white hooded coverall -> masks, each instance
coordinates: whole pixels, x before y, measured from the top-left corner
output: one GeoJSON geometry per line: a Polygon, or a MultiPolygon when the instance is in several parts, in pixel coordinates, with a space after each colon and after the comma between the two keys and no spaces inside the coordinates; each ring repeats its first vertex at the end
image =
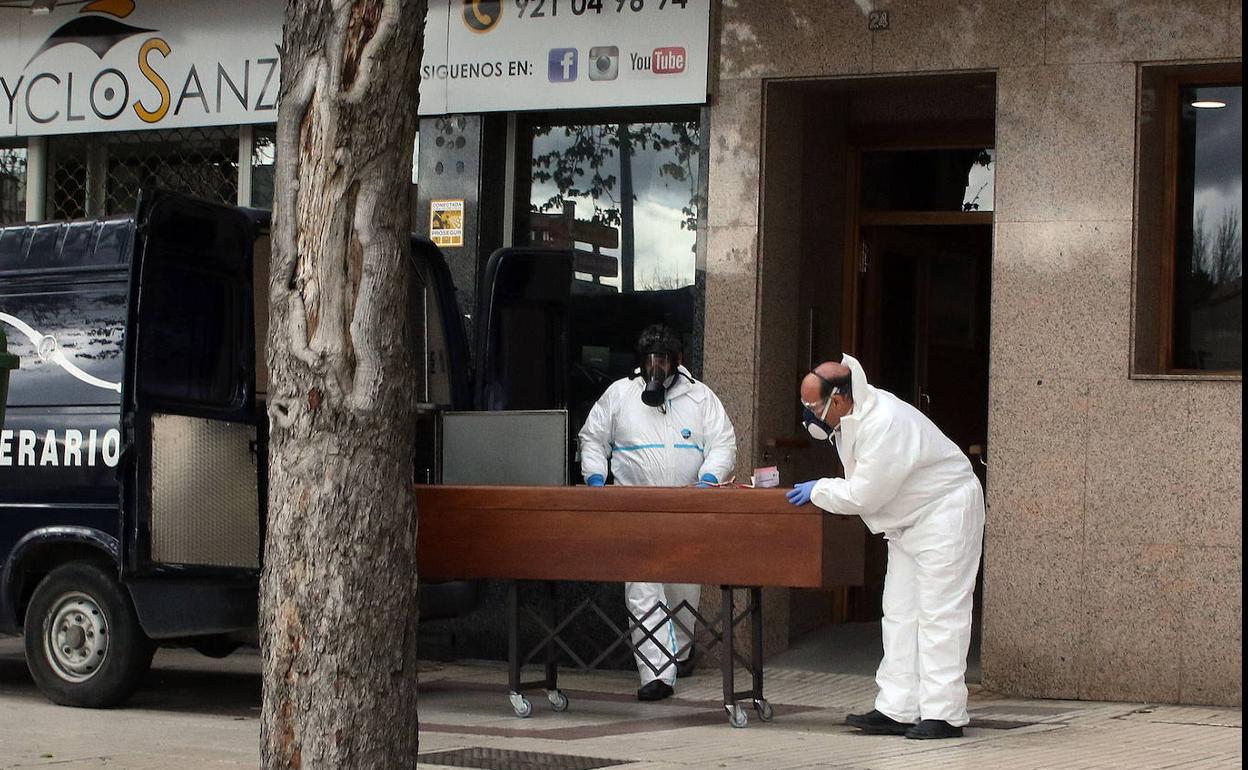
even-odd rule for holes
{"type": "Polygon", "coordinates": [[[879,690],[874,708],[892,719],[908,723],[934,718],[958,727],[968,723],[965,669],[971,631],[973,594],[981,554],[985,514],[982,488],[965,454],[921,412],[887,392],[871,387],[859,362],[847,354],[842,361],[852,372],[853,411],[842,419],[834,436],[846,477],[820,479],[812,489],[811,502],[833,514],[858,515],[873,533],[883,533],[888,542],[888,558],[883,599],[883,659],[875,676],[879,690]]]}
{"type": "MultiPolygon", "coordinates": [[[[719,399],[704,383],[690,381],[688,372],[682,365],[665,395],[664,409],[644,405],[641,398],[645,378],[639,377],[620,379],[612,384],[594,406],[579,434],[582,476],[587,480],[595,474],[607,479],[609,465],[617,485],[682,487],[695,483],[708,473],[721,483],[729,477],[735,467],[736,442],[734,429],[719,399]]],[[[696,610],[700,597],[700,585],[629,582],[625,584],[626,603],[634,618],[646,617],[645,627],[672,653],[687,658],[694,622],[692,614],[685,609],[677,613],[679,624],[671,622],[663,610],[650,611],[660,602],[673,609],[683,600],[696,610]]],[[[632,634],[642,686],[658,678],[673,685],[676,672],[666,655],[637,628],[632,634]]],[[[654,532],[656,542],[669,544],[664,532],[654,532]]]]}

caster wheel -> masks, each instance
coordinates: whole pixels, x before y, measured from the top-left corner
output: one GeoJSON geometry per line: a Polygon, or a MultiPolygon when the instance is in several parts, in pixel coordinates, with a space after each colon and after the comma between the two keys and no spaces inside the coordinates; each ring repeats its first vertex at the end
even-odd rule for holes
{"type": "Polygon", "coordinates": [[[747,726],[748,722],[748,713],[740,706],[735,704],[731,707],[725,706],[729,714],[729,722],[732,727],[737,728],[743,728],[747,726]]]}
{"type": "Polygon", "coordinates": [[[774,716],[774,711],[771,705],[764,699],[759,699],[754,702],[755,709],[760,720],[764,722],[768,722],[772,720],[774,716]]]}
{"type": "Polygon", "coordinates": [[[553,690],[548,690],[546,693],[552,708],[555,712],[563,712],[567,710],[569,705],[569,698],[560,690],[557,689],[553,690]]]}
{"type": "Polygon", "coordinates": [[[531,715],[533,709],[531,701],[526,697],[520,693],[512,692],[509,697],[513,710],[518,718],[525,718],[531,715]]]}

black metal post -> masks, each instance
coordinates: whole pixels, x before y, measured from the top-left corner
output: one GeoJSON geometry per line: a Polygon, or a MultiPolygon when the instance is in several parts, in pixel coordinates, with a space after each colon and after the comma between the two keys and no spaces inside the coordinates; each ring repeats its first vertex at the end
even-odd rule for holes
{"type": "Polygon", "coordinates": [[[509,683],[511,693],[518,693],[521,689],[521,663],[519,649],[519,580],[511,580],[509,588],[509,606],[508,615],[509,619],[508,640],[509,683]]]}
{"type": "Polygon", "coordinates": [[[750,587],[752,636],[751,665],[753,692],[753,699],[763,699],[763,635],[761,587],[750,587]]]}
{"type": "Polygon", "coordinates": [[[733,596],[733,589],[728,586],[721,586],[722,597],[721,618],[721,668],[722,672],[724,704],[726,708],[731,708],[735,703],[733,619],[734,619],[733,596]]]}
{"type": "MultiPolygon", "coordinates": [[[[558,665],[557,660],[557,647],[553,638],[546,645],[545,680],[545,690],[557,690],[558,665]]],[[[547,587],[549,606],[550,629],[556,629],[559,622],[557,583],[548,580],[547,587]]]]}

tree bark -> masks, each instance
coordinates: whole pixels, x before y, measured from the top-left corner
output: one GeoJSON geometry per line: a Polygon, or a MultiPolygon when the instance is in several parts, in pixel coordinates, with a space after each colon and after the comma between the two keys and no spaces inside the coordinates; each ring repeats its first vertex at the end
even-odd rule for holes
{"type": "Polygon", "coordinates": [[[409,0],[288,0],[283,43],[270,287],[269,392],[270,444],[268,516],[260,615],[264,680],[261,753],[264,768],[411,768],[416,766],[417,519],[412,491],[415,362],[408,314],[410,162],[415,130],[425,2],[409,0]]]}

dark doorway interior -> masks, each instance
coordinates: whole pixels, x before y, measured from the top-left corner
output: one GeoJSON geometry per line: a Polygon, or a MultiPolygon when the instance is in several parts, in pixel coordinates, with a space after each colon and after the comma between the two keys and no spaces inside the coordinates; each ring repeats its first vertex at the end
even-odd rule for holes
{"type": "MultiPolygon", "coordinates": [[[[766,90],[760,248],[760,329],[767,343],[760,351],[759,393],[786,392],[816,363],[849,353],[861,359],[871,381],[922,409],[966,452],[981,481],[986,481],[989,343],[995,164],[995,80],[990,73],[796,82],[771,84],[766,90]]],[[[887,548],[881,536],[867,538],[864,585],[820,591],[790,591],[789,637],[792,644],[815,630],[836,635],[830,624],[879,622],[887,548]]],[[[761,406],[757,423],[760,465],[778,465],[783,481],[838,475],[839,465],[834,449],[804,436],[795,407],[778,398],[761,406]]]]}
{"type": "Polygon", "coordinates": [[[876,384],[917,406],[970,456],[982,483],[984,466],[980,461],[987,436],[988,358],[992,228],[987,224],[961,225],[896,225],[863,227],[862,237],[869,264],[864,275],[860,350],[876,384]]]}

